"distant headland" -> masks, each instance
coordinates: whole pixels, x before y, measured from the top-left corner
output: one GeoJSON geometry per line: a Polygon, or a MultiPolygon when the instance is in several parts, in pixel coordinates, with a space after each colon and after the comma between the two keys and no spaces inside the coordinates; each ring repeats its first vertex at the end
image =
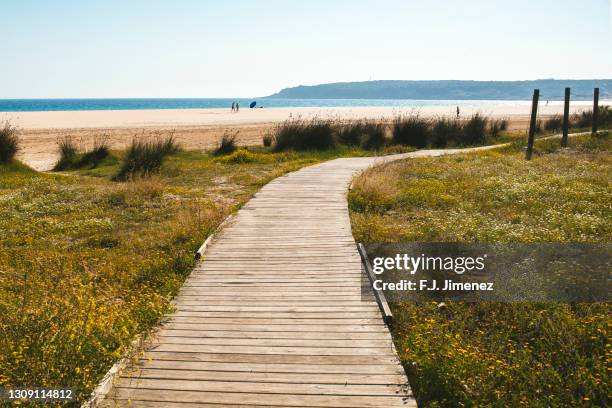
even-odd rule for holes
{"type": "Polygon", "coordinates": [[[572,90],[572,100],[587,100],[592,98],[593,88],[600,87],[600,99],[612,99],[612,79],[594,79],[574,80],[552,79],[539,79],[538,80],[510,81],[437,80],[383,80],[356,82],[343,82],[286,88],[268,97],[273,98],[312,99],[394,99],[449,100],[526,100],[531,98],[533,89],[538,88],[541,94],[541,100],[563,99],[564,88],[569,86],[572,90]]]}

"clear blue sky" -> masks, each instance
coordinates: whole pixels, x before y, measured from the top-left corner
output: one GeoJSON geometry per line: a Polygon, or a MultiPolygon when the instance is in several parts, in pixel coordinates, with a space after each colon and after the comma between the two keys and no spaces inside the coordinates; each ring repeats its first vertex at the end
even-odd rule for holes
{"type": "Polygon", "coordinates": [[[292,85],[375,79],[466,79],[503,80],[549,78],[612,78],[612,57],[611,0],[468,0],[406,1],[315,0],[151,1],[66,1],[1,0],[0,5],[0,98],[126,97],[250,97],[266,95],[292,85]]]}

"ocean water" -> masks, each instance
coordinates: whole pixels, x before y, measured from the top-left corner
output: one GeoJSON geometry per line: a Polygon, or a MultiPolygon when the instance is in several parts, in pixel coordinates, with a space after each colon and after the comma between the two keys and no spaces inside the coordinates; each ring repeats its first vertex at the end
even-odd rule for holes
{"type": "MultiPolygon", "coordinates": [[[[412,100],[360,99],[295,99],[261,98],[250,99],[240,98],[136,98],[132,99],[0,99],[0,112],[49,111],[109,110],[177,109],[230,108],[232,102],[238,102],[241,108],[248,108],[251,102],[256,101],[258,107],[381,107],[420,108],[434,106],[447,106],[452,107],[459,105],[463,107],[476,106],[484,108],[491,106],[508,105],[512,106],[521,105],[529,106],[532,101],[524,100],[516,101],[482,100],[412,100]]],[[[592,102],[582,101],[572,101],[572,105],[581,104],[588,105],[592,102]]],[[[561,105],[563,101],[550,101],[550,105],[561,105]]]]}

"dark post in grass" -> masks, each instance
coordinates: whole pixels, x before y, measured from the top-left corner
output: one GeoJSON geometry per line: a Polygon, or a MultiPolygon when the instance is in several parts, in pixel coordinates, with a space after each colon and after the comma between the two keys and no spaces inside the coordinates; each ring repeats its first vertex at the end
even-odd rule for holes
{"type": "Polygon", "coordinates": [[[567,147],[568,141],[569,118],[570,91],[570,87],[566,87],[565,90],[564,108],[563,127],[562,143],[561,144],[562,147],[567,147]]]}
{"type": "Polygon", "coordinates": [[[533,149],[534,138],[536,125],[537,113],[537,109],[539,97],[539,89],[534,89],[532,105],[530,124],[529,132],[528,137],[528,142],[526,154],[526,160],[531,160],[533,149]]]}
{"type": "Polygon", "coordinates": [[[599,92],[599,88],[594,88],[594,102],[592,120],[592,134],[596,134],[598,127],[598,108],[599,92]]]}

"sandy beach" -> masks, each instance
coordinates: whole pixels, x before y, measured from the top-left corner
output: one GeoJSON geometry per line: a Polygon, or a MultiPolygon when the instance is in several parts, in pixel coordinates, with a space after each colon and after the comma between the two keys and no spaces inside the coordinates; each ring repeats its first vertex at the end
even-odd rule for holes
{"type": "MultiPolygon", "coordinates": [[[[185,149],[208,149],[214,146],[225,131],[238,131],[238,142],[243,145],[259,145],[262,137],[274,124],[296,116],[307,118],[315,116],[348,119],[367,118],[389,120],[396,115],[414,110],[385,107],[351,107],[347,108],[282,108],[242,109],[236,114],[227,109],[189,109],[141,110],[60,111],[28,112],[0,112],[0,121],[9,120],[21,129],[21,150],[18,155],[19,159],[38,170],[49,170],[57,159],[56,144],[58,138],[69,134],[84,146],[88,146],[96,135],[107,135],[112,148],[121,148],[127,146],[133,136],[173,133],[185,149]]],[[[530,107],[526,105],[515,105],[501,104],[483,107],[473,105],[461,107],[461,117],[466,117],[476,112],[509,119],[511,129],[527,129],[530,107]]],[[[430,106],[417,109],[424,116],[450,116],[455,114],[455,107],[443,106],[430,106]]],[[[540,117],[562,112],[562,105],[540,106],[540,117]]],[[[572,112],[586,109],[584,105],[572,107],[572,112]]]]}

